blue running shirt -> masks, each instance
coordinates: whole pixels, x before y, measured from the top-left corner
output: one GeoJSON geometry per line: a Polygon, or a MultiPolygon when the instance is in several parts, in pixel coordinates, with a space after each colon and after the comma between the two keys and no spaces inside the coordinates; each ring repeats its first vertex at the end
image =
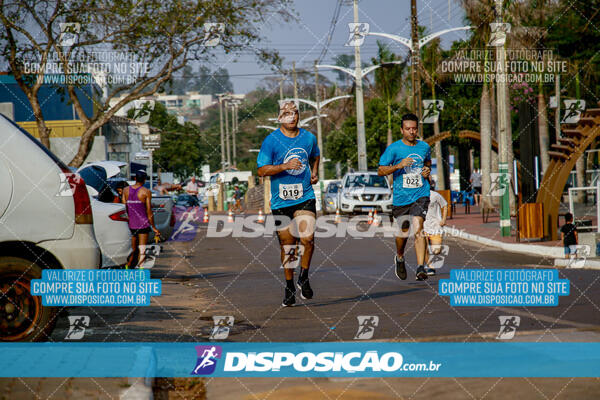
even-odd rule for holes
{"type": "Polygon", "coordinates": [[[420,140],[413,146],[406,145],[402,140],[398,140],[387,147],[379,161],[379,166],[390,166],[399,164],[403,159],[409,157],[415,161],[412,166],[397,170],[393,174],[394,181],[393,186],[393,206],[399,206],[411,204],[421,197],[429,197],[430,193],[430,185],[427,179],[422,178],[421,174],[424,163],[431,160],[431,153],[430,146],[425,142],[420,140]]]}
{"type": "Polygon", "coordinates": [[[283,164],[294,158],[298,158],[302,163],[302,168],[298,170],[287,170],[275,175],[271,176],[271,209],[278,209],[299,204],[315,197],[311,182],[311,171],[309,161],[320,155],[320,151],[317,144],[317,138],[312,133],[300,128],[297,137],[291,138],[283,134],[279,128],[268,135],[263,142],[257,158],[258,168],[267,165],[278,165],[283,164]]]}

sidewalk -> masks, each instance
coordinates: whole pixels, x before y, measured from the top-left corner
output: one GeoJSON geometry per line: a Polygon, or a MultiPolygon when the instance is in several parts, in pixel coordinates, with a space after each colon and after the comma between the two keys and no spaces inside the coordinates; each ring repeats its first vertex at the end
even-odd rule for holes
{"type": "MultiPolygon", "coordinates": [[[[566,266],[567,260],[564,260],[564,249],[561,241],[538,241],[523,239],[518,243],[516,239],[516,218],[511,218],[511,236],[507,237],[501,236],[499,224],[499,215],[495,213],[490,214],[487,223],[484,223],[479,207],[475,206],[470,206],[470,214],[465,214],[465,207],[457,204],[455,212],[451,219],[447,219],[445,230],[448,235],[479,243],[487,246],[499,248],[506,251],[517,253],[528,254],[557,259],[556,266],[566,266]]],[[[594,260],[590,259],[585,261],[584,267],[598,269],[600,269],[600,260],[594,260]]]]}

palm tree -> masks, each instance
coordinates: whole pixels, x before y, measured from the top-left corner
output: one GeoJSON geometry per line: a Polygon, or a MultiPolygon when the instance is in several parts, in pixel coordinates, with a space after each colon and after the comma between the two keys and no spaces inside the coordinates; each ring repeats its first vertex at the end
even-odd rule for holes
{"type": "MultiPolygon", "coordinates": [[[[441,40],[439,37],[434,39],[426,45],[422,51],[422,67],[421,74],[426,84],[430,87],[432,98],[434,101],[436,98],[436,86],[449,78],[448,75],[438,74],[437,69],[442,58],[441,40]]],[[[442,145],[441,141],[436,141],[435,147],[437,170],[437,188],[441,190],[446,189],[445,184],[445,167],[442,156],[442,145]]],[[[433,123],[434,135],[438,135],[440,132],[439,120],[433,123]]]]}
{"type": "MultiPolygon", "coordinates": [[[[493,126],[493,118],[494,110],[492,106],[493,100],[490,95],[490,89],[484,78],[480,103],[480,165],[482,180],[482,208],[489,208],[492,206],[490,197],[485,195],[489,192],[491,184],[492,160],[492,150],[491,146],[493,126]]],[[[471,45],[476,48],[486,49],[490,34],[489,23],[494,21],[495,17],[493,0],[462,0],[463,7],[465,8],[467,18],[475,28],[474,34],[470,38],[471,45]]],[[[487,62],[487,53],[485,60],[487,62]]]]}
{"type": "MultiPolygon", "coordinates": [[[[379,68],[375,72],[375,89],[386,103],[387,109],[387,146],[391,145],[393,140],[392,135],[392,131],[391,108],[402,87],[403,79],[407,63],[407,59],[401,64],[395,64],[379,68]]],[[[387,46],[378,41],[378,50],[377,57],[372,59],[373,64],[375,65],[398,60],[395,54],[390,51],[387,46]]]]}

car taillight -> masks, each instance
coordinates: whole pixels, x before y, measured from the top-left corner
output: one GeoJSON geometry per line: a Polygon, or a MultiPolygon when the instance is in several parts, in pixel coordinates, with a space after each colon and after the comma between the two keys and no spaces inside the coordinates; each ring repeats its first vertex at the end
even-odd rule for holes
{"type": "Polygon", "coordinates": [[[93,224],[93,219],[91,205],[89,196],[84,181],[79,174],[71,172],[63,169],[63,172],[66,177],[66,179],[69,183],[73,194],[75,213],[75,224],[93,224]]]}
{"type": "Polygon", "coordinates": [[[170,225],[171,227],[175,226],[176,221],[175,214],[175,210],[172,210],[172,212],[170,218],[170,225]]]}
{"type": "Polygon", "coordinates": [[[128,222],[128,216],[126,210],[122,210],[109,215],[109,218],[116,221],[121,221],[128,222]]]}

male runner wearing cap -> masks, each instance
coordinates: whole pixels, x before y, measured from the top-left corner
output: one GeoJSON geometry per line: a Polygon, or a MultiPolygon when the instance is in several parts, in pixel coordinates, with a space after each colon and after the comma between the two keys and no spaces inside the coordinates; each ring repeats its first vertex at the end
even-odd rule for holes
{"type": "MultiPolygon", "coordinates": [[[[397,219],[402,216],[409,216],[411,227],[415,237],[415,249],[418,266],[416,272],[416,280],[424,280],[428,277],[425,268],[426,241],[422,234],[423,223],[429,206],[430,187],[428,178],[431,170],[431,157],[430,146],[425,142],[417,139],[418,127],[418,117],[413,114],[405,114],[401,120],[402,139],[391,144],[380,158],[378,172],[379,176],[386,176],[393,173],[393,204],[392,215],[397,219]]],[[[404,257],[404,253],[407,237],[399,231],[395,239],[397,251],[395,258],[395,268],[397,277],[405,281],[407,276],[404,257]]],[[[399,226],[400,230],[404,230],[404,226],[399,226]]]]}
{"type": "Polygon", "coordinates": [[[128,222],[132,237],[132,252],[128,258],[126,268],[138,266],[142,265],[145,259],[145,246],[147,243],[151,227],[157,237],[161,235],[155,225],[151,205],[152,192],[143,186],[147,176],[144,171],[140,170],[136,172],[135,179],[136,183],[132,186],[125,187],[123,190],[123,203],[125,203],[128,216],[128,222]]]}
{"type": "Polygon", "coordinates": [[[284,294],[283,306],[292,306],[295,302],[294,269],[289,267],[299,253],[301,268],[298,281],[302,299],[312,299],[313,291],[309,284],[308,273],[313,252],[316,211],[315,197],[312,186],[318,181],[318,169],[320,154],[316,137],[311,133],[298,127],[299,113],[297,104],[292,100],[285,100],[280,103],[280,110],[278,120],[281,124],[280,128],[269,134],[263,142],[257,160],[259,176],[271,176],[271,207],[273,215],[287,217],[293,224],[284,223],[277,228],[281,251],[281,256],[286,282],[284,294]],[[300,234],[295,235],[290,228],[300,234]]]}

